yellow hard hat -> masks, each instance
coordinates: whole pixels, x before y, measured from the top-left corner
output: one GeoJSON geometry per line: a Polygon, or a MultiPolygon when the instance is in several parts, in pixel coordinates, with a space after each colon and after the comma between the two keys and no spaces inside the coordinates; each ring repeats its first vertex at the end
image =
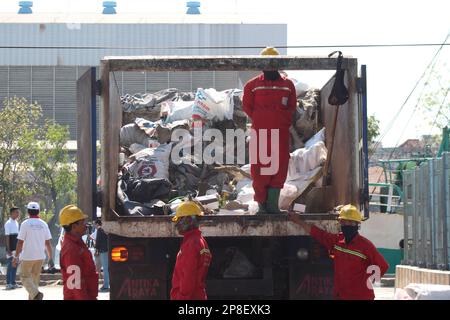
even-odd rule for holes
{"type": "Polygon", "coordinates": [[[59,221],[61,226],[68,226],[71,224],[80,220],[83,220],[88,218],[88,216],[83,213],[81,209],[74,205],[66,205],[60,212],[59,217],[59,221]]]}
{"type": "Polygon", "coordinates": [[[260,53],[260,55],[280,55],[280,54],[276,48],[272,47],[267,47],[263,49],[260,53]]]}
{"type": "Polygon", "coordinates": [[[346,205],[345,205],[340,208],[338,220],[348,220],[355,221],[360,223],[362,220],[362,215],[360,211],[354,206],[350,204],[346,205]]]}
{"type": "Polygon", "coordinates": [[[203,215],[203,213],[199,205],[192,201],[187,201],[180,204],[177,209],[175,215],[172,219],[173,222],[177,222],[180,217],[191,216],[203,215]]]}

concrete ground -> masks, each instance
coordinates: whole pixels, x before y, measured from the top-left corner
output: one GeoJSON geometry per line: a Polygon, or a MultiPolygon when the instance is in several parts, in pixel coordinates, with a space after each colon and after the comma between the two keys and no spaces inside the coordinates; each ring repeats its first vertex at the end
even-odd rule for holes
{"type": "MultiPolygon", "coordinates": [[[[0,300],[28,300],[28,293],[24,288],[20,288],[12,290],[4,290],[5,286],[0,286],[0,300]]],[[[63,300],[63,287],[60,285],[48,285],[40,287],[40,291],[44,294],[43,300],[63,300]]],[[[99,292],[98,296],[98,300],[109,300],[109,293],[101,293],[99,292]]]]}
{"type": "MultiPolygon", "coordinates": [[[[28,295],[25,289],[21,288],[12,290],[4,290],[4,286],[0,286],[0,300],[28,300],[28,295]]],[[[41,292],[44,294],[44,300],[63,300],[63,289],[61,285],[48,285],[40,287],[41,292]]],[[[373,289],[375,290],[376,300],[394,300],[394,287],[377,287],[373,289]]],[[[109,293],[99,293],[98,300],[109,300],[109,293]]]]}
{"type": "Polygon", "coordinates": [[[376,287],[374,288],[375,296],[375,300],[394,300],[395,287],[376,287]]]}

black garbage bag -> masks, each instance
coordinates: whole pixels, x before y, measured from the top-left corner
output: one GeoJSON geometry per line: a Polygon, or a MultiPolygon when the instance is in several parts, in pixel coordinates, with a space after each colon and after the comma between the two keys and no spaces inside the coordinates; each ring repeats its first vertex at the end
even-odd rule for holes
{"type": "Polygon", "coordinates": [[[163,200],[168,198],[172,187],[171,183],[167,180],[163,178],[130,178],[126,183],[126,188],[125,192],[131,201],[136,201],[142,203],[146,203],[150,202],[155,199],[159,199],[163,200]]]}
{"type": "Polygon", "coordinates": [[[136,215],[143,216],[142,209],[142,204],[135,201],[131,201],[128,196],[125,192],[126,188],[126,183],[122,176],[118,181],[117,192],[116,203],[118,210],[119,215],[136,215]]]}
{"type": "Polygon", "coordinates": [[[341,51],[333,51],[328,57],[332,56],[336,53],[338,53],[337,62],[336,72],[334,76],[335,80],[330,94],[328,98],[328,101],[330,105],[338,106],[342,105],[346,103],[349,97],[348,91],[344,84],[344,80],[345,70],[341,68],[343,55],[341,51]]]}
{"type": "Polygon", "coordinates": [[[116,203],[119,210],[118,211],[120,215],[142,216],[155,215],[164,215],[164,202],[160,201],[157,197],[158,194],[162,194],[168,198],[168,194],[165,190],[171,191],[171,184],[164,179],[131,179],[128,174],[121,177],[118,182],[116,203]],[[130,188],[130,192],[138,194],[138,199],[151,198],[155,196],[157,198],[142,202],[130,199],[129,195],[125,192],[130,188]],[[153,182],[147,181],[139,183],[137,182],[141,180],[158,180],[153,182]],[[160,188],[156,193],[153,189],[157,189],[160,188]],[[144,193],[149,192],[151,193],[144,193]]]}
{"type": "Polygon", "coordinates": [[[148,216],[160,215],[164,215],[164,210],[163,206],[158,203],[141,203],[134,201],[126,201],[123,206],[124,211],[127,215],[148,216]]]}

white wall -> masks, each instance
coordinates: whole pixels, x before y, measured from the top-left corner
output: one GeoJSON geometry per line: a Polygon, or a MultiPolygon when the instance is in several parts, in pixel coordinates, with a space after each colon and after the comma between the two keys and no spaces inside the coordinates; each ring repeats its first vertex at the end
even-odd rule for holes
{"type": "Polygon", "coordinates": [[[403,225],[403,215],[397,214],[374,213],[370,213],[370,218],[362,223],[361,226],[360,234],[367,238],[378,248],[395,249],[399,249],[399,241],[404,238],[403,225]]]}

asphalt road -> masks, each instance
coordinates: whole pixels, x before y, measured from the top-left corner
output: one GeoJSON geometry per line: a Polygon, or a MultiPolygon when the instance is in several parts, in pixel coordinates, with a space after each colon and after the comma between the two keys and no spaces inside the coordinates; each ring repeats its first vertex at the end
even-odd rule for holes
{"type": "MultiPolygon", "coordinates": [[[[28,300],[28,295],[25,289],[21,288],[12,290],[5,290],[3,285],[0,289],[0,300],[28,300]]],[[[40,287],[41,292],[44,294],[43,300],[63,300],[63,295],[62,291],[63,289],[61,285],[48,285],[40,287]]],[[[380,287],[375,289],[376,300],[394,300],[394,287],[380,287]]],[[[100,300],[109,300],[109,293],[99,293],[98,298],[100,300]]]]}
{"type": "MultiPolygon", "coordinates": [[[[40,286],[40,290],[44,295],[43,300],[63,300],[63,287],[60,285],[49,285],[45,286],[40,286]]],[[[12,290],[4,290],[4,285],[0,289],[0,300],[28,300],[28,293],[24,288],[20,288],[12,290]]],[[[109,293],[98,293],[98,300],[109,300],[109,293]]]]}

